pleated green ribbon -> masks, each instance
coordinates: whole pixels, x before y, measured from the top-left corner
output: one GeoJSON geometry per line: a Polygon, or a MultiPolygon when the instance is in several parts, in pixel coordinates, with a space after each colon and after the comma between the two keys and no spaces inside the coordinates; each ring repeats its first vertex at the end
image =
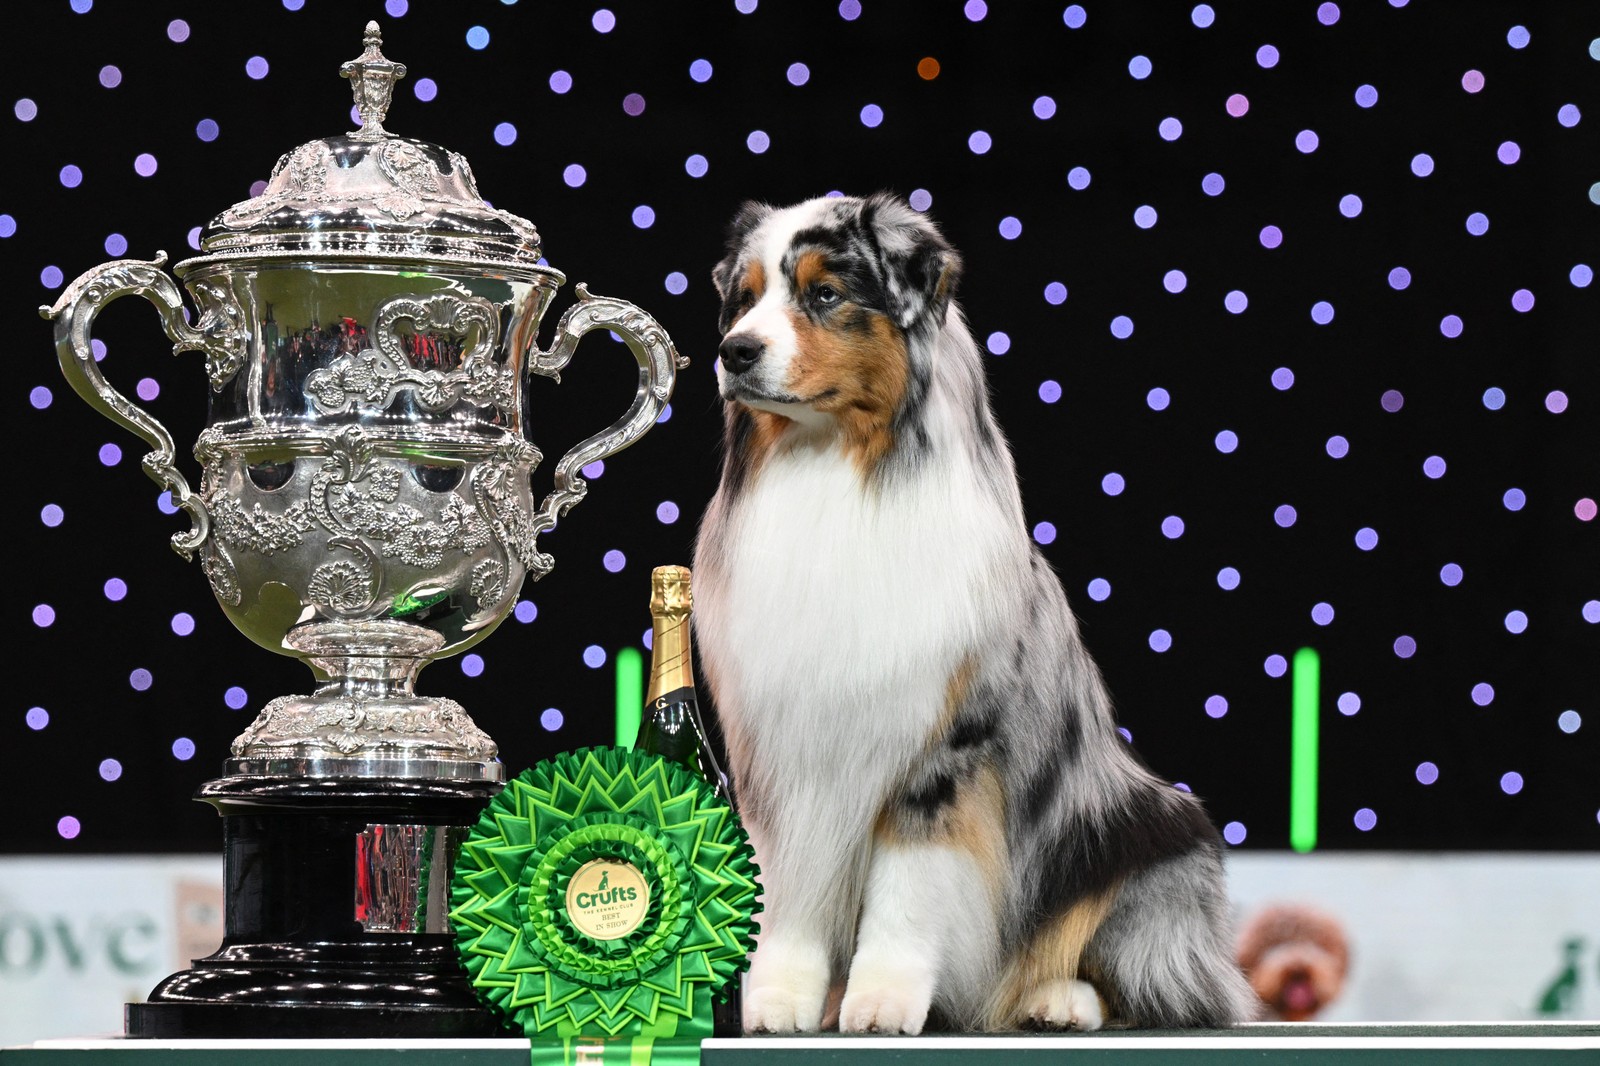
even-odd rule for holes
{"type": "Polygon", "coordinates": [[[656,756],[617,748],[587,748],[561,754],[520,774],[489,804],[457,858],[450,896],[457,948],[478,995],[532,1042],[534,1066],[601,1064],[691,1066],[699,1060],[699,1041],[711,1034],[711,999],[747,967],[759,908],[753,851],[734,811],[698,775],[656,756]],[[590,903],[622,900],[610,908],[590,903]]]}

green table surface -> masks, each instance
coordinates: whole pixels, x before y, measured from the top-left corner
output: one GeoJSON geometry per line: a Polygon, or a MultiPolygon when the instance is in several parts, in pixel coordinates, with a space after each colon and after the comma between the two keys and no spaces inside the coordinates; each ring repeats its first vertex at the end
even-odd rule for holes
{"type": "MultiPolygon", "coordinates": [[[[1536,1062],[1600,1064],[1600,1022],[1522,1024],[1298,1025],[1252,1025],[1217,1031],[1109,1031],[1096,1033],[897,1037],[824,1035],[707,1040],[702,1049],[703,1066],[857,1066],[892,1063],[901,1066],[1000,1066],[1021,1060],[1125,1066],[1180,1064],[1203,1066],[1237,1063],[1298,1064],[1490,1064],[1536,1062]]],[[[376,1066],[398,1062],[405,1066],[522,1066],[529,1061],[526,1039],[421,1040],[164,1040],[86,1039],[40,1041],[31,1045],[0,1050],[2,1066],[199,1066],[207,1062],[234,1066],[376,1066]]]]}

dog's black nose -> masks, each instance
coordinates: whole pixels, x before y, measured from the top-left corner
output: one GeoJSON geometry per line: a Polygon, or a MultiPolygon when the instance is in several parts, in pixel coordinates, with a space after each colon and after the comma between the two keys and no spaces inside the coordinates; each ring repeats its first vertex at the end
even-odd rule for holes
{"type": "Polygon", "coordinates": [[[747,334],[735,334],[722,341],[719,352],[722,363],[729,372],[739,374],[747,371],[759,361],[764,351],[764,344],[759,340],[747,334]]]}

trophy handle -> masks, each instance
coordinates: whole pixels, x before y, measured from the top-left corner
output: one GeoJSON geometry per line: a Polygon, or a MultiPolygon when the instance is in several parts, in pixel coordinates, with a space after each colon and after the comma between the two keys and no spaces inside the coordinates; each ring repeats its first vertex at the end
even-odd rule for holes
{"type": "Polygon", "coordinates": [[[128,259],[104,263],[85,272],[68,286],[53,307],[39,307],[41,316],[55,321],[55,339],[60,365],[70,385],[92,407],[149,443],[154,449],[141,460],[146,475],[170,492],[175,503],[190,515],[191,529],[172,535],[172,548],[187,560],[208,539],[211,516],[174,464],[175,450],[171,434],[159,421],[108,383],[94,357],[90,335],[95,318],[109,302],[131,293],[143,296],[157,308],[166,334],[174,343],[173,351],[205,350],[212,365],[214,386],[218,385],[216,371],[229,367],[229,377],[242,361],[242,336],[231,322],[225,328],[200,330],[190,327],[184,319],[182,297],[173,279],[160,269],[167,257],[163,251],[152,261],[128,259]]]}
{"type": "Polygon", "coordinates": [[[588,493],[587,482],[580,475],[581,468],[630,446],[652,426],[672,394],[677,370],[687,366],[689,360],[679,354],[665,331],[653,317],[628,301],[592,295],[585,284],[575,286],[579,302],[567,310],[558,323],[556,341],[548,351],[535,351],[528,365],[528,371],[560,380],[560,371],[571,359],[581,338],[595,329],[609,329],[619,335],[634,355],[639,367],[639,386],[630,410],[609,427],[575,445],[561,459],[555,468],[554,487],[530,520],[527,539],[530,577],[540,578],[554,566],[551,556],[536,550],[536,535],[552,527],[588,493]]]}

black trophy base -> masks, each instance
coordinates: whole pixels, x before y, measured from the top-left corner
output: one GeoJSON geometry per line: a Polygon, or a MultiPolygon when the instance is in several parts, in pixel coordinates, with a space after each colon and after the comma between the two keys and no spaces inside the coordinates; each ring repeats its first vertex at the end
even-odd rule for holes
{"type": "Polygon", "coordinates": [[[242,1038],[481,1037],[511,1035],[477,998],[458,959],[447,920],[449,883],[455,848],[499,787],[498,783],[388,780],[318,780],[232,776],[206,783],[196,797],[215,806],[224,819],[225,939],[219,951],[162,981],[145,1002],[125,1006],[125,1033],[136,1038],[242,1038]]]}

